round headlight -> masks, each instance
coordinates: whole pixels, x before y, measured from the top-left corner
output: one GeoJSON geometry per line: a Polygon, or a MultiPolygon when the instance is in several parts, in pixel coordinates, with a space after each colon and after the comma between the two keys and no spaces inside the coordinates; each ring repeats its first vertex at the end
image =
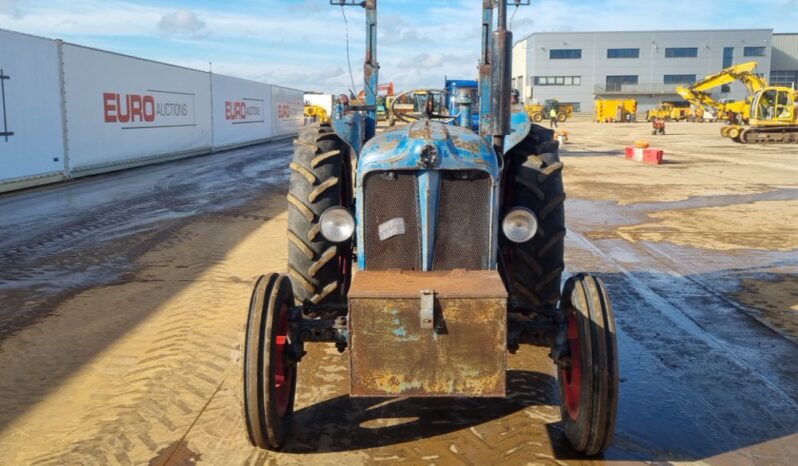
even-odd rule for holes
{"type": "Polygon", "coordinates": [[[331,207],[324,212],[320,218],[320,229],[323,236],[330,241],[336,243],[341,243],[351,238],[354,232],[355,226],[354,219],[349,211],[343,207],[331,207]]]}
{"type": "Polygon", "coordinates": [[[538,227],[538,222],[536,216],[529,209],[521,207],[517,207],[510,210],[504,218],[502,225],[502,229],[505,236],[511,241],[517,243],[522,243],[531,240],[536,234],[538,227]]]}

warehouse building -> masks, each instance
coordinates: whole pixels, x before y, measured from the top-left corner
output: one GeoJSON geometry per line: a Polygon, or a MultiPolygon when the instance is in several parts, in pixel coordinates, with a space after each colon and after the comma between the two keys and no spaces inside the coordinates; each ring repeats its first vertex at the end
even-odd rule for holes
{"type": "Polygon", "coordinates": [[[772,42],[772,56],[771,61],[770,84],[796,88],[798,87],[798,33],[792,33],[790,34],[774,34],[772,42]]]}
{"type": "MultiPolygon", "coordinates": [[[[535,33],[516,42],[513,49],[513,85],[521,94],[525,102],[539,101],[554,98],[561,102],[574,104],[576,111],[589,112],[593,110],[593,100],[599,98],[628,98],[638,100],[640,112],[651,108],[660,102],[682,100],[675,91],[676,86],[688,85],[733,64],[751,61],[758,61],[758,72],[775,84],[794,86],[798,79],[798,34],[773,34],[772,29],[746,29],[742,30],[723,30],[535,33]]],[[[715,99],[743,99],[746,95],[746,88],[740,83],[734,83],[712,92],[715,99]]]]}

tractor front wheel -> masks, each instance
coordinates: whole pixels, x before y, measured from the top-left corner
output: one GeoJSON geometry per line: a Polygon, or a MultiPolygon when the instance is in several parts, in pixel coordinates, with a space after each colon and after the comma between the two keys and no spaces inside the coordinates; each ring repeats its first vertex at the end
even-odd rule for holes
{"type": "Polygon", "coordinates": [[[557,118],[558,122],[562,123],[566,121],[567,119],[567,115],[568,114],[560,112],[562,113],[558,113],[557,118]]]}
{"type": "Polygon", "coordinates": [[[538,123],[542,122],[543,118],[543,114],[539,112],[535,112],[532,116],[532,120],[536,123],[538,123]]]}
{"type": "Polygon", "coordinates": [[[291,348],[292,341],[296,341],[290,332],[289,308],[295,304],[290,280],[286,275],[270,274],[259,277],[252,294],[246,330],[244,357],[244,393],[245,415],[250,442],[255,446],[275,451],[283,445],[292,422],[297,376],[296,358],[291,348]]]}
{"type": "Polygon", "coordinates": [[[565,319],[569,356],[559,360],[558,374],[561,416],[566,437],[577,452],[589,455],[595,455],[605,450],[612,441],[615,427],[618,399],[619,375],[615,323],[611,305],[602,280],[586,274],[580,274],[568,279],[564,287],[560,310],[565,319]]]}

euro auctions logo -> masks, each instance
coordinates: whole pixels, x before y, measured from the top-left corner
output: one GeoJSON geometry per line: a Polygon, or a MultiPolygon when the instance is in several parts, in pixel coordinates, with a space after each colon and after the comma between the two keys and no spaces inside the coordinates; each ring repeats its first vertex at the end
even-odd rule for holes
{"type": "Polygon", "coordinates": [[[103,111],[105,124],[122,124],[121,129],[164,128],[170,128],[192,126],[196,126],[194,106],[195,94],[178,92],[149,90],[144,93],[131,93],[125,94],[110,92],[103,92],[103,111]]]}
{"type": "Polygon", "coordinates": [[[243,98],[239,101],[225,101],[225,120],[229,121],[233,124],[258,123],[264,123],[263,114],[264,99],[243,98]]]}
{"type": "Polygon", "coordinates": [[[291,102],[286,103],[276,103],[276,112],[278,120],[290,120],[295,119],[302,118],[304,114],[304,106],[291,102]]]}

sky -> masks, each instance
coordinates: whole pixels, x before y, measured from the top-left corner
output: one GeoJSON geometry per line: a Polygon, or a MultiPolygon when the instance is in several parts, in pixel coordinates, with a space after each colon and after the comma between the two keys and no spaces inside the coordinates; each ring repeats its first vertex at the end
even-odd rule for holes
{"type": "MultiPolygon", "coordinates": [[[[0,0],[0,28],[8,29],[203,70],[214,72],[312,91],[340,93],[352,87],[347,60],[347,30],[341,7],[330,6],[328,0],[155,1],[91,0],[0,0]]],[[[532,6],[519,7],[511,23],[516,40],[534,32],[675,29],[771,28],[776,32],[798,32],[798,0],[532,0],[532,6]]],[[[378,0],[380,82],[393,81],[397,89],[442,87],[444,78],[475,79],[480,38],[481,0],[378,0]]],[[[343,9],[348,21],[350,59],[355,84],[361,88],[365,37],[363,8],[349,7],[343,9]]]]}

